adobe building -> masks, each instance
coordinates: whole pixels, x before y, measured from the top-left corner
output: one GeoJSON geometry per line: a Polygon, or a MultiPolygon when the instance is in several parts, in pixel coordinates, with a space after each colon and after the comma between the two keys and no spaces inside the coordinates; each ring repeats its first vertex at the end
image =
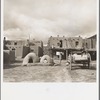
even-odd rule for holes
{"type": "Polygon", "coordinates": [[[96,56],[97,44],[97,35],[93,35],[95,36],[92,36],[88,38],[84,39],[84,45],[83,43],[85,50],[88,50],[89,54],[90,52],[91,58],[92,60],[96,60],[96,56]]]}
{"type": "Polygon", "coordinates": [[[15,51],[11,50],[3,50],[3,57],[4,55],[3,60],[4,64],[9,64],[14,62],[15,60],[15,51]]]}
{"type": "Polygon", "coordinates": [[[50,54],[49,50],[49,46],[47,45],[45,46],[43,46],[43,55],[50,55],[49,52],[50,54]]]}
{"type": "Polygon", "coordinates": [[[43,56],[43,42],[42,41],[30,40],[24,41],[26,40],[5,40],[5,37],[4,40],[4,51],[5,49],[8,50],[6,49],[11,50],[15,50],[15,57],[18,57],[23,58],[32,50],[34,50],[34,53],[36,53],[36,55],[40,57],[41,56],[43,56]]]}
{"type": "Polygon", "coordinates": [[[33,50],[35,54],[39,57],[43,56],[43,42],[41,41],[36,41],[34,38],[32,41],[31,39],[29,43],[30,51],[33,50]]]}
{"type": "Polygon", "coordinates": [[[25,46],[27,42],[26,41],[18,40],[6,40],[4,43],[4,51],[6,49],[15,51],[15,57],[20,57],[20,58],[25,56],[29,53],[29,49],[30,50],[28,46],[25,46]]]}
{"type": "Polygon", "coordinates": [[[67,59],[69,54],[70,54],[71,51],[75,50],[79,50],[83,49],[83,41],[82,37],[78,36],[80,37],[64,37],[66,36],[61,37],[57,36],[58,37],[53,37],[51,36],[48,41],[49,51],[50,56],[56,59],[58,59],[56,55],[57,55],[57,52],[62,52],[63,54],[62,59],[67,59]]]}

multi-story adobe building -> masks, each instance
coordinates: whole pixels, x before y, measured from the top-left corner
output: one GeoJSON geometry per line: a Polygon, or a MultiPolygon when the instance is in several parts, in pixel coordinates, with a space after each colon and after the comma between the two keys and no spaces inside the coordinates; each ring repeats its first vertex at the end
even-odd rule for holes
{"type": "Polygon", "coordinates": [[[85,50],[88,50],[89,54],[90,52],[91,58],[92,60],[96,60],[96,56],[97,46],[97,35],[94,35],[88,38],[84,39],[84,43],[83,43],[85,50]]]}
{"type": "Polygon", "coordinates": [[[41,41],[37,41],[33,40],[29,41],[31,40],[6,40],[4,37],[4,51],[5,49],[8,50],[6,49],[11,50],[15,50],[15,57],[19,57],[23,58],[24,57],[29,53],[31,49],[33,49],[37,56],[42,56],[43,54],[43,42],[41,41]]]}
{"type": "Polygon", "coordinates": [[[66,36],[61,37],[57,36],[58,37],[53,37],[51,36],[48,41],[48,46],[49,54],[47,55],[49,55],[55,59],[58,59],[56,55],[57,55],[57,52],[63,52],[62,60],[63,59],[67,59],[69,54],[70,54],[71,51],[77,51],[78,49],[78,51],[86,49],[84,50],[88,50],[89,54],[90,52],[91,58],[92,60],[96,60],[96,35],[93,36],[85,39],[83,39],[83,38],[79,36],[80,37],[64,37],[66,36]]]}
{"type": "Polygon", "coordinates": [[[14,41],[16,40],[8,40],[4,39],[4,49],[15,50],[15,57],[26,57],[24,56],[30,52],[30,50],[34,50],[34,51],[38,57],[43,56],[43,54],[49,55],[50,56],[54,58],[54,59],[58,59],[56,55],[58,51],[59,52],[63,52],[63,56],[62,57],[63,59],[67,59],[67,58],[71,51],[77,50],[81,50],[83,49],[88,50],[89,54],[90,52],[91,58],[92,60],[96,60],[96,52],[97,42],[96,35],[93,36],[88,38],[83,39],[83,38],[79,36],[80,37],[64,37],[66,36],[61,37],[57,36],[58,37],[53,37],[51,36],[48,40],[48,45],[44,47],[43,46],[43,42],[41,41],[37,41],[33,39],[34,40],[28,40],[24,41],[20,40],[14,41]]]}
{"type": "Polygon", "coordinates": [[[82,37],[78,36],[80,37],[64,37],[66,36],[61,37],[57,36],[58,37],[53,37],[51,36],[48,41],[49,51],[49,55],[56,59],[57,59],[57,55],[56,57],[57,52],[63,52],[63,54],[62,59],[66,59],[72,50],[79,50],[83,49],[83,41],[82,37]]]}
{"type": "Polygon", "coordinates": [[[30,51],[33,50],[35,52],[33,53],[37,53],[35,54],[39,57],[43,56],[43,42],[41,41],[37,41],[34,39],[29,42],[30,51]]]}

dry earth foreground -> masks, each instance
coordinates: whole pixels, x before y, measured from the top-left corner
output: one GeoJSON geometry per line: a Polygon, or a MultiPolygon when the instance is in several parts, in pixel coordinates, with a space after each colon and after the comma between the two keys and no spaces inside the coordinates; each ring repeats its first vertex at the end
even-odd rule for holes
{"type": "MultiPolygon", "coordinates": [[[[60,66],[59,64],[55,66],[39,66],[38,64],[38,66],[30,64],[27,66],[22,66],[22,59],[17,59],[15,63],[8,65],[4,65],[3,76],[3,81],[6,82],[96,82],[96,61],[92,61],[90,65],[92,69],[82,68],[82,64],[73,64],[72,70],[69,69],[69,68],[70,67],[65,65],[66,62],[67,61],[63,60],[60,66]]],[[[57,60],[55,60],[55,63],[59,63],[59,61],[57,60]]]]}

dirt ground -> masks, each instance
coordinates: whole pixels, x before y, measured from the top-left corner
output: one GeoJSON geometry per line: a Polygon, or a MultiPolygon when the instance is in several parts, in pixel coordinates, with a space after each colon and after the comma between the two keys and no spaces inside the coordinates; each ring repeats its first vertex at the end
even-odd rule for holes
{"type": "Polygon", "coordinates": [[[16,62],[9,65],[4,65],[3,76],[3,81],[6,82],[96,82],[96,61],[92,61],[90,65],[91,65],[91,69],[84,68],[83,69],[81,64],[77,65],[79,64],[73,64],[72,70],[70,70],[69,66],[67,66],[65,65],[66,61],[64,59],[61,64],[62,65],[57,64],[59,63],[58,60],[55,60],[56,66],[43,66],[37,65],[39,66],[34,65],[34,66],[30,64],[28,66],[24,66],[20,65],[22,64],[22,59],[17,59],[16,62]]]}

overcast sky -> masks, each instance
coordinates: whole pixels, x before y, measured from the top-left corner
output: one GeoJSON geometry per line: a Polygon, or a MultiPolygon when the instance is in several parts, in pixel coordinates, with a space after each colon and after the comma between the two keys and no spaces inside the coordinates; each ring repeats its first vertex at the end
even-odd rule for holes
{"type": "Polygon", "coordinates": [[[63,36],[63,35],[67,37],[72,36],[77,36],[88,37],[93,35],[96,34],[96,20],[97,4],[96,0],[4,0],[4,36],[5,36],[9,39],[28,39],[30,34],[31,39],[35,38],[37,40],[41,40],[46,42],[50,36],[55,36],[60,35],[58,36],[63,36]]]}

